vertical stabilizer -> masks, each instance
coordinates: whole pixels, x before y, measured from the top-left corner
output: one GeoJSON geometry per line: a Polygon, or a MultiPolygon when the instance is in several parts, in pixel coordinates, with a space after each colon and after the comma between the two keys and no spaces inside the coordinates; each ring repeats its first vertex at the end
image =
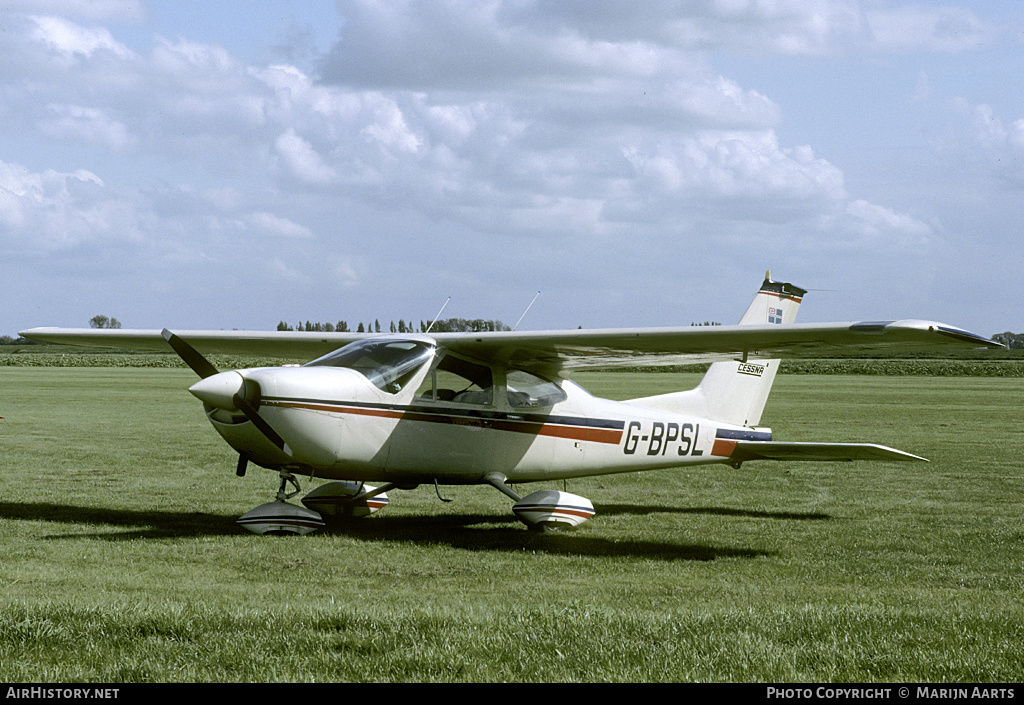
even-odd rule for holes
{"type": "MultiPolygon", "coordinates": [[[[781,360],[748,358],[744,360],[732,360],[713,363],[697,387],[693,390],[635,400],[631,403],[682,413],[690,413],[721,422],[735,425],[752,426],[758,425],[781,360]]],[[[740,320],[740,325],[790,324],[795,322],[797,311],[806,291],[792,284],[772,281],[770,272],[766,272],[765,279],[750,305],[740,320]]]]}
{"type": "Polygon", "coordinates": [[[776,282],[771,280],[771,272],[767,271],[764,281],[747,310],[739,321],[740,325],[779,324],[790,324],[795,322],[796,314],[806,290],[789,283],[776,282]]]}

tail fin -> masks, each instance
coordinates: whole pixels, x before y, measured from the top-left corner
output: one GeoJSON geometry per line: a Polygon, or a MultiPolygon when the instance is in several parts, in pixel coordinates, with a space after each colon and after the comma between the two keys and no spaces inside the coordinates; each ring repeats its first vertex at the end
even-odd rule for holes
{"type": "Polygon", "coordinates": [[[771,278],[771,272],[767,270],[764,281],[747,310],[740,320],[738,325],[781,324],[790,324],[795,322],[796,314],[806,290],[789,283],[774,282],[771,278]]]}
{"type": "MultiPolygon", "coordinates": [[[[688,413],[734,425],[753,426],[758,424],[774,380],[780,361],[776,359],[750,359],[713,363],[697,387],[692,390],[631,401],[639,405],[682,413],[688,413]]],[[[794,322],[798,308],[806,291],[792,284],[772,281],[770,270],[749,307],[740,320],[740,325],[789,324],[794,322]]]]}

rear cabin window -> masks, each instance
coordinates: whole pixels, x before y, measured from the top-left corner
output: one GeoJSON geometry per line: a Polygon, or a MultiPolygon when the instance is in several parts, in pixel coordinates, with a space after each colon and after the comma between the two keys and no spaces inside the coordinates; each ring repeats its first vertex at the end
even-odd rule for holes
{"type": "Polygon", "coordinates": [[[415,396],[417,401],[430,402],[448,402],[479,405],[489,405],[493,403],[493,377],[489,367],[466,361],[447,354],[427,376],[418,389],[415,396]]]}
{"type": "Polygon", "coordinates": [[[509,370],[507,377],[507,398],[509,406],[513,408],[537,408],[551,406],[566,399],[567,395],[557,384],[533,374],[522,370],[509,370]]]}

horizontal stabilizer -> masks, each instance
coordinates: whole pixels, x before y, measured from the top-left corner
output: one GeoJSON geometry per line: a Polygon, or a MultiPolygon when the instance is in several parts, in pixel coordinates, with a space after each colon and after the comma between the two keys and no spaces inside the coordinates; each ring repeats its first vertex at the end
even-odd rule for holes
{"type": "Polygon", "coordinates": [[[865,443],[826,443],[759,441],[724,441],[720,440],[716,442],[716,449],[723,443],[736,443],[728,457],[734,461],[764,460],[801,461],[844,461],[865,460],[888,461],[928,461],[925,458],[881,445],[865,443]]]}

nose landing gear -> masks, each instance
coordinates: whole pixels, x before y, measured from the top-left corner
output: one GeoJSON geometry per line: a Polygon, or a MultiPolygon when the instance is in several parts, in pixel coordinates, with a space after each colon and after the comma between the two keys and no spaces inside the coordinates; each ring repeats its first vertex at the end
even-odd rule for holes
{"type": "Polygon", "coordinates": [[[259,506],[248,512],[236,521],[239,525],[254,533],[272,535],[304,535],[324,528],[326,524],[320,514],[310,509],[286,502],[301,492],[300,484],[292,473],[282,470],[280,474],[280,486],[275,500],[259,506]],[[289,484],[294,487],[294,491],[288,491],[289,484]]]}

